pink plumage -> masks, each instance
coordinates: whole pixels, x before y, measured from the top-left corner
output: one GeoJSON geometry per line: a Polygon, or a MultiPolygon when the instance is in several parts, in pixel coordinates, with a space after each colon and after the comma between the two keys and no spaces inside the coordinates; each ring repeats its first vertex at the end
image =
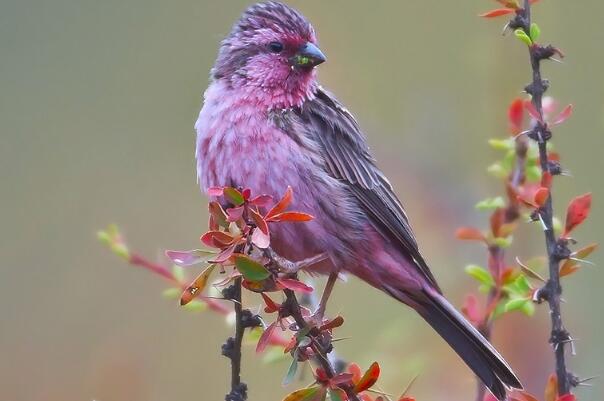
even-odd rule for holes
{"type": "Polygon", "coordinates": [[[325,253],[329,256],[328,260],[312,267],[313,272],[324,273],[345,270],[415,309],[453,348],[485,383],[498,399],[504,399],[507,387],[522,387],[502,357],[444,298],[418,247],[406,214],[392,188],[370,154],[363,135],[355,119],[337,100],[316,82],[316,67],[326,59],[317,46],[315,31],[301,14],[281,2],[265,2],[250,7],[236,23],[228,37],[223,41],[213,70],[211,83],[204,96],[204,105],[195,126],[197,133],[196,151],[198,180],[203,191],[216,186],[250,187],[255,194],[267,194],[277,198],[291,185],[296,196],[292,208],[312,214],[316,219],[303,225],[278,224],[271,243],[276,252],[291,260],[300,260],[325,253]]]}

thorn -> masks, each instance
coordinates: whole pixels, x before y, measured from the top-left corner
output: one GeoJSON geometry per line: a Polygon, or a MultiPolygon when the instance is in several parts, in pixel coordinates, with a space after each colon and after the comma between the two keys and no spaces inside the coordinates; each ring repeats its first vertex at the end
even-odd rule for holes
{"type": "Polygon", "coordinates": [[[539,216],[539,220],[542,226],[544,232],[549,230],[548,229],[548,228],[540,213],[537,215],[539,216]]]}
{"type": "Polygon", "coordinates": [[[508,30],[510,27],[510,21],[508,21],[503,28],[502,32],[501,33],[502,36],[505,36],[507,34],[508,30]]]}
{"type": "Polygon", "coordinates": [[[532,131],[533,130],[528,130],[521,132],[513,137],[514,140],[516,140],[521,137],[521,136],[526,135],[532,131]]]}
{"type": "Polygon", "coordinates": [[[559,175],[569,177],[574,178],[574,177],[570,171],[570,170],[563,169],[563,171],[562,169],[559,175]]]}
{"type": "Polygon", "coordinates": [[[578,262],[586,264],[593,266],[595,266],[595,263],[591,261],[583,259],[581,259],[572,257],[568,259],[578,262]]]}
{"type": "Polygon", "coordinates": [[[561,60],[554,57],[550,57],[548,60],[556,62],[562,64],[563,64],[565,63],[561,60]]]}

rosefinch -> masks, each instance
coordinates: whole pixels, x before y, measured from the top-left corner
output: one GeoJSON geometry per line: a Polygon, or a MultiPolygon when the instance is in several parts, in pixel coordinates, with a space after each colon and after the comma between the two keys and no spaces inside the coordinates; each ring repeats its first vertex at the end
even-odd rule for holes
{"type": "Polygon", "coordinates": [[[249,187],[255,194],[267,194],[277,198],[291,185],[296,197],[292,207],[316,216],[312,222],[301,225],[279,225],[272,234],[271,245],[277,253],[291,260],[297,261],[325,253],[327,259],[309,268],[314,272],[332,274],[344,269],[416,310],[450,345],[499,400],[505,399],[507,387],[521,388],[521,384],[508,365],[493,347],[444,297],[418,247],[406,214],[388,180],[376,165],[356,120],[333,96],[317,83],[315,67],[326,59],[319,49],[313,27],[299,12],[280,2],[258,3],[245,11],[221,46],[211,76],[211,83],[205,94],[205,102],[195,126],[197,133],[196,151],[198,179],[203,190],[217,186],[249,187]]]}

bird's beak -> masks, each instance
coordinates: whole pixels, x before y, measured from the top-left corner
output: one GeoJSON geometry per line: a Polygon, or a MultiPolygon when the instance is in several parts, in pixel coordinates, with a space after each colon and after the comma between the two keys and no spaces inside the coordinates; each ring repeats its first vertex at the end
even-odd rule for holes
{"type": "Polygon", "coordinates": [[[289,59],[291,65],[295,67],[304,68],[312,68],[326,61],[326,57],[316,45],[310,42],[308,42],[299,48],[296,54],[289,59]]]}

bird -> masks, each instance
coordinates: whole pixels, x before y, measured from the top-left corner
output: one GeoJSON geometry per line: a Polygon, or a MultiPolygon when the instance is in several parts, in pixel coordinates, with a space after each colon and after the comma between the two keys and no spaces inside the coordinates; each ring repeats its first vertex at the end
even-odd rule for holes
{"type": "Polygon", "coordinates": [[[318,255],[327,256],[308,268],[312,273],[330,275],[329,287],[339,272],[349,273],[414,309],[455,351],[498,400],[504,400],[508,390],[523,387],[509,365],[491,344],[448,302],[420,251],[408,217],[391,184],[371,154],[365,136],[353,115],[327,90],[317,80],[317,67],[327,60],[320,48],[314,28],[300,12],[280,1],[267,1],[251,5],[234,24],[230,32],[220,44],[216,61],[210,73],[210,83],[203,97],[203,104],[195,125],[197,178],[202,191],[208,193],[209,188],[229,186],[251,189],[252,193],[269,195],[277,199],[291,186],[295,196],[291,207],[314,215],[314,220],[301,225],[283,224],[271,230],[271,247],[278,255],[293,261],[302,261],[318,255]]]}

